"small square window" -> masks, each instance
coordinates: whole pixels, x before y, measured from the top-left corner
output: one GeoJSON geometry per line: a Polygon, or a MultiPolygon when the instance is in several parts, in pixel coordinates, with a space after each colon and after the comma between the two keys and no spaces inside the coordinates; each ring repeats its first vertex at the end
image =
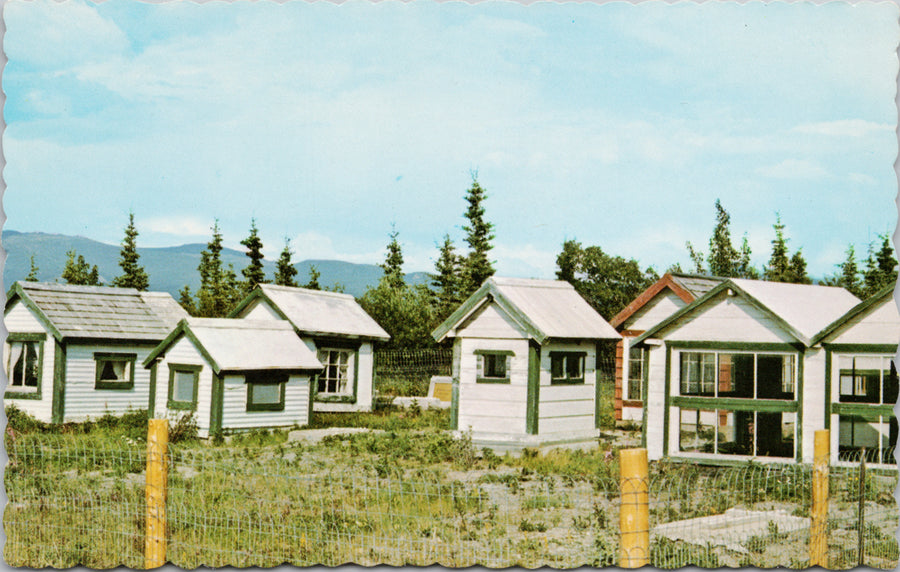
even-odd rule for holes
{"type": "Polygon", "coordinates": [[[510,351],[476,350],[477,368],[476,383],[510,383],[510,379],[511,359],[514,354],[510,351]]]}
{"type": "Polygon", "coordinates": [[[579,384],[584,383],[584,364],[586,356],[586,352],[550,352],[551,368],[551,384],[579,384]]]}
{"type": "Polygon", "coordinates": [[[133,389],[136,354],[95,353],[95,389],[119,389],[126,390],[133,389]]]}
{"type": "Polygon", "coordinates": [[[247,383],[247,411],[283,411],[285,407],[285,387],[288,380],[288,374],[280,372],[256,372],[246,374],[245,379],[247,383]]]}
{"type": "Polygon", "coordinates": [[[174,364],[169,364],[170,375],[169,384],[169,390],[168,409],[196,410],[199,373],[202,368],[201,366],[174,364]]]}

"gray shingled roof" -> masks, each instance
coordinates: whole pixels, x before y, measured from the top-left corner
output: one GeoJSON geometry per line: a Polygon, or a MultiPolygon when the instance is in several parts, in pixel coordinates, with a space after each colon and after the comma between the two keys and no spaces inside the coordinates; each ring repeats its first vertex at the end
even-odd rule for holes
{"type": "Polygon", "coordinates": [[[17,297],[33,310],[58,339],[72,338],[147,341],[161,341],[166,337],[176,321],[188,315],[167,293],[143,293],[134,289],[68,285],[51,283],[17,282],[8,294],[7,307],[17,297]]]}
{"type": "Polygon", "coordinates": [[[671,273],[673,280],[693,295],[695,300],[700,298],[725,279],[718,277],[708,277],[692,275],[671,273]]]}

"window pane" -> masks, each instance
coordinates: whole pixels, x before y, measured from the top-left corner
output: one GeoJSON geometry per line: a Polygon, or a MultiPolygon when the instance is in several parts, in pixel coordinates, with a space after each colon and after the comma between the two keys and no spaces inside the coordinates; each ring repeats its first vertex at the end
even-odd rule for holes
{"type": "Polygon", "coordinates": [[[128,360],[100,360],[97,365],[101,370],[99,379],[102,381],[128,381],[130,378],[130,368],[131,362],[128,360]]]}
{"type": "Polygon", "coordinates": [[[716,412],[712,410],[681,409],[679,448],[683,452],[714,453],[716,430],[716,412]]]}
{"type": "Polygon", "coordinates": [[[717,429],[717,450],[718,454],[742,455],[750,456],[754,454],[754,445],[755,422],[754,412],[725,410],[718,410],[717,429]]]}
{"type": "Polygon", "coordinates": [[[564,356],[556,355],[551,357],[551,377],[555,379],[560,379],[564,377],[565,360],[564,356]]]}
{"type": "Polygon", "coordinates": [[[756,427],[756,455],[761,456],[790,458],[794,456],[794,444],[796,425],[796,414],[792,412],[786,412],[770,413],[758,412],[756,427]]]}
{"type": "Polygon", "coordinates": [[[754,354],[719,354],[718,383],[718,396],[723,397],[738,397],[753,398],[754,363],[754,354]]]}
{"type": "Polygon", "coordinates": [[[494,354],[483,354],[484,364],[484,377],[502,379],[506,377],[506,356],[494,354]]]}
{"type": "Polygon", "coordinates": [[[24,342],[25,357],[24,384],[27,387],[37,387],[39,378],[38,349],[38,342],[24,342]]]}
{"type": "Polygon", "coordinates": [[[715,353],[681,352],[681,395],[700,395],[713,396],[715,387],[715,353]]]}
{"type": "Polygon", "coordinates": [[[769,355],[759,354],[757,358],[757,397],[763,399],[794,399],[794,355],[769,355]]]}
{"type": "Polygon", "coordinates": [[[892,360],[885,358],[888,368],[883,371],[883,385],[884,383],[882,402],[886,404],[893,404],[897,402],[898,394],[898,377],[896,368],[892,360]]]}
{"type": "Polygon", "coordinates": [[[635,400],[640,400],[643,380],[643,348],[631,348],[629,355],[629,369],[628,392],[628,399],[635,400]]]}
{"type": "Polygon", "coordinates": [[[566,373],[567,377],[571,379],[579,379],[583,377],[582,368],[583,359],[582,356],[574,355],[568,355],[566,361],[567,362],[566,373]]]}
{"type": "Polygon", "coordinates": [[[172,399],[179,402],[192,402],[194,395],[193,393],[194,389],[195,373],[183,371],[174,371],[172,399]]]}
{"type": "Polygon", "coordinates": [[[278,404],[281,400],[281,384],[252,384],[252,402],[255,404],[278,404]]]}

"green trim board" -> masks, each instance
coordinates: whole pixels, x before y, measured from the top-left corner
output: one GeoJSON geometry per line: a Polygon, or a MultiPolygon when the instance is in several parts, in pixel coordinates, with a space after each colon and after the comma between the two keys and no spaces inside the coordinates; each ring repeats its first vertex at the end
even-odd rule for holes
{"type": "Polygon", "coordinates": [[[825,350],[825,401],[824,405],[825,411],[824,428],[830,430],[831,426],[832,402],[832,352],[825,350]]]}
{"type": "Polygon", "coordinates": [[[805,382],[804,373],[804,366],[805,362],[804,355],[801,353],[797,360],[797,377],[795,385],[796,399],[799,406],[796,414],[795,431],[795,445],[796,459],[798,462],[802,461],[802,456],[803,448],[802,444],[803,428],[803,403],[805,382]]]}
{"type": "Polygon", "coordinates": [[[43,325],[57,341],[62,342],[63,338],[62,334],[53,324],[49,318],[26,293],[21,284],[17,281],[10,289],[7,295],[7,302],[4,310],[8,311],[12,306],[16,300],[20,300],[26,307],[34,313],[39,322],[43,325]]]}
{"type": "Polygon", "coordinates": [[[515,356],[515,352],[510,350],[495,350],[479,349],[473,350],[473,354],[477,356],[484,355],[497,355],[510,357],[515,356]]]}
{"type": "Polygon", "coordinates": [[[460,389],[459,377],[453,377],[451,387],[450,428],[453,430],[459,430],[459,411],[460,389]]]}
{"type": "Polygon", "coordinates": [[[156,359],[165,353],[168,348],[177,341],[181,335],[187,337],[211,367],[214,372],[221,373],[221,368],[194,334],[191,330],[189,324],[186,319],[182,319],[168,336],[158,345],[152,350],[142,363],[145,368],[156,359]]]}
{"type": "Polygon", "coordinates": [[[893,298],[894,284],[890,284],[881,289],[880,291],[852,308],[850,310],[827,326],[812,338],[810,345],[815,345],[839,330],[844,326],[848,325],[850,321],[859,316],[863,316],[875,310],[877,306],[893,298]]]}
{"type": "Polygon", "coordinates": [[[664,398],[663,427],[663,456],[667,456],[669,447],[669,421],[671,373],[671,347],[666,345],[665,368],[664,398]]]}
{"type": "Polygon", "coordinates": [[[209,434],[214,435],[221,432],[223,428],[224,400],[224,376],[213,372],[212,377],[211,390],[210,417],[209,434]]]}
{"type": "Polygon", "coordinates": [[[135,367],[138,354],[130,353],[94,352],[93,356],[95,363],[95,390],[130,390],[134,388],[135,372],[135,367]],[[105,364],[109,362],[120,362],[125,361],[128,365],[128,379],[120,381],[112,380],[105,380],[101,379],[105,364]]]}
{"type": "Polygon", "coordinates": [[[350,350],[359,351],[363,342],[358,339],[349,339],[334,337],[326,337],[318,336],[312,338],[313,341],[317,349],[329,349],[350,350]]]}
{"type": "Polygon", "coordinates": [[[56,339],[54,350],[54,374],[51,413],[51,423],[62,423],[64,418],[65,404],[65,391],[67,362],[66,355],[66,346],[56,339]]]}
{"type": "Polygon", "coordinates": [[[7,342],[15,342],[38,341],[44,342],[47,337],[46,333],[27,333],[11,332],[7,334],[7,342]]]}
{"type": "Polygon", "coordinates": [[[746,398],[687,397],[681,396],[672,396],[669,401],[670,405],[683,408],[706,410],[723,409],[739,411],[780,412],[799,412],[800,406],[797,401],[787,401],[746,398]]]}
{"type": "Polygon", "coordinates": [[[867,353],[888,354],[892,356],[897,353],[898,344],[823,344],[823,347],[830,352],[839,353],[867,353]]]}
{"type": "Polygon", "coordinates": [[[641,447],[646,449],[648,445],[647,441],[648,419],[648,404],[649,372],[650,350],[643,352],[643,356],[642,391],[643,400],[642,407],[642,426],[641,447]]]}
{"type": "Polygon", "coordinates": [[[594,396],[594,429],[600,429],[601,403],[601,384],[599,363],[601,347],[600,346],[600,342],[595,343],[595,368],[594,383],[595,387],[594,396]]]}
{"type": "Polygon", "coordinates": [[[191,364],[178,364],[168,363],[169,375],[167,404],[167,409],[184,410],[196,410],[198,401],[199,378],[199,374],[203,366],[191,364]],[[183,401],[177,401],[173,399],[174,382],[176,373],[189,373],[193,374],[193,393],[191,402],[183,401]]]}
{"type": "MultiPolygon", "coordinates": [[[[37,382],[34,391],[25,391],[6,390],[4,393],[4,399],[34,400],[41,400],[43,396],[44,358],[44,350],[46,335],[42,338],[34,339],[8,339],[8,341],[17,342],[33,342],[37,343],[37,382]]],[[[55,359],[54,364],[54,397],[56,387],[55,380],[57,363],[55,359]]],[[[9,377],[9,372],[7,372],[7,380],[10,384],[9,377]]]]}
{"type": "Polygon", "coordinates": [[[262,289],[257,286],[242,300],[238,304],[232,311],[228,313],[226,317],[231,318],[239,318],[241,313],[253,302],[259,299],[266,302],[269,306],[280,318],[289,322],[291,322],[287,317],[262,290],[262,289]]]}
{"type": "Polygon", "coordinates": [[[476,383],[481,384],[511,384],[511,379],[509,376],[502,378],[498,378],[484,377],[480,376],[476,378],[476,383]]]}
{"type": "MultiPolygon", "coordinates": [[[[354,364],[353,387],[353,392],[352,396],[354,405],[358,400],[359,371],[359,349],[358,347],[354,354],[354,364]]],[[[373,369],[371,385],[374,393],[374,354],[373,357],[373,369]]]]}
{"type": "Polygon", "coordinates": [[[540,388],[540,363],[541,359],[539,347],[529,344],[528,377],[526,405],[526,433],[532,435],[538,434],[539,428],[539,410],[540,388]]]}
{"type": "Polygon", "coordinates": [[[541,344],[547,339],[547,335],[543,332],[513,303],[505,297],[492,281],[489,279],[468,298],[443,322],[432,332],[432,337],[437,341],[441,341],[456,327],[476,311],[484,304],[495,303],[528,335],[541,344]]]}
{"type": "Polygon", "coordinates": [[[157,384],[158,362],[154,362],[150,369],[149,393],[148,418],[154,418],[155,412],[157,384]]]}
{"type": "MultiPolygon", "coordinates": [[[[309,386],[308,391],[307,418],[307,425],[311,424],[313,416],[314,406],[318,382],[318,374],[315,374],[308,377],[307,380],[309,386]]],[[[374,386],[374,379],[373,384],[374,386]]]]}
{"type": "Polygon", "coordinates": [[[728,351],[764,352],[768,351],[775,352],[797,352],[804,353],[806,348],[802,344],[780,343],[733,342],[697,341],[687,341],[667,340],[666,345],[674,349],[688,349],[728,351]]]}
{"type": "Polygon", "coordinates": [[[869,420],[879,417],[893,417],[894,404],[884,404],[880,405],[876,404],[846,403],[832,403],[832,413],[842,415],[848,415],[863,418],[869,420]]]}

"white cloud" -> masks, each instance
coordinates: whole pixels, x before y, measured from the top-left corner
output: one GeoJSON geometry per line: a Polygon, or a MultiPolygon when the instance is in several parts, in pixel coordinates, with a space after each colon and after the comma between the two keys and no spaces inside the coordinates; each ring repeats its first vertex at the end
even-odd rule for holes
{"type": "Polygon", "coordinates": [[[210,221],[193,216],[174,215],[174,216],[153,217],[137,221],[136,226],[142,231],[153,232],[186,237],[209,236],[211,235],[210,221]]]}
{"type": "Polygon", "coordinates": [[[792,131],[807,134],[832,136],[855,137],[861,137],[872,133],[885,132],[893,132],[895,128],[891,125],[877,123],[859,119],[853,119],[849,120],[841,120],[826,122],[821,122],[799,125],[793,128],[792,131]]]}
{"type": "Polygon", "coordinates": [[[766,177],[781,179],[815,179],[829,177],[829,172],[816,162],[800,159],[787,159],[776,164],[756,169],[757,173],[766,177]]]}
{"type": "Polygon", "coordinates": [[[850,173],[847,177],[849,181],[860,185],[864,185],[868,186],[875,185],[877,182],[875,178],[867,174],[859,173],[850,173]]]}

